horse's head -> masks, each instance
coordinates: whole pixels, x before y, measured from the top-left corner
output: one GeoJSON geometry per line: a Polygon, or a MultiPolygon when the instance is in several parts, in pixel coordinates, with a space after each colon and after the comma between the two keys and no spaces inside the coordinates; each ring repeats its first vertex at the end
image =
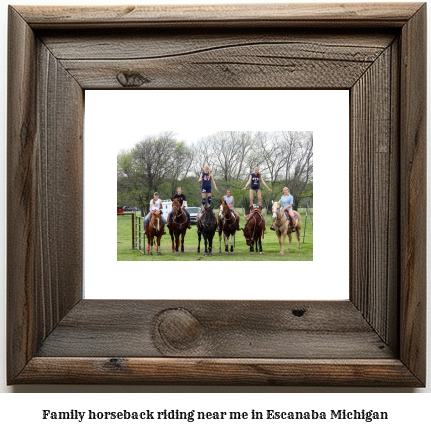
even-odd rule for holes
{"type": "Polygon", "coordinates": [[[280,211],[281,207],[281,203],[280,201],[276,202],[272,201],[272,215],[274,222],[277,218],[277,216],[280,211]]]}
{"type": "Polygon", "coordinates": [[[172,200],[172,211],[174,216],[176,216],[180,214],[181,212],[181,206],[180,202],[178,198],[176,198],[172,200]]]}
{"type": "Polygon", "coordinates": [[[219,212],[218,215],[220,219],[223,219],[223,204],[222,202],[219,208],[219,212]]]}
{"type": "Polygon", "coordinates": [[[213,221],[217,221],[216,220],[213,210],[213,206],[211,204],[210,206],[206,206],[206,209],[201,218],[202,224],[208,226],[212,225],[213,221]]]}
{"type": "Polygon", "coordinates": [[[242,231],[246,240],[247,245],[249,246],[253,243],[252,232],[253,234],[253,229],[250,225],[254,224],[254,218],[251,218],[247,224],[245,228],[241,228],[242,231]]]}
{"type": "Polygon", "coordinates": [[[228,215],[230,211],[229,205],[228,205],[224,199],[223,199],[221,203],[220,209],[221,207],[222,212],[224,215],[228,215]]]}
{"type": "Polygon", "coordinates": [[[158,210],[156,209],[152,211],[152,213],[151,222],[154,228],[158,231],[160,231],[162,227],[162,223],[161,212],[158,210]]]}

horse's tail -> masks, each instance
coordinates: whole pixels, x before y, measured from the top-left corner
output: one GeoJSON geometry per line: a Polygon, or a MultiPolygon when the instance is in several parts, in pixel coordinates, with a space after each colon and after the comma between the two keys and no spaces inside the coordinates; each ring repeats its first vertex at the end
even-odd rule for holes
{"type": "Polygon", "coordinates": [[[301,215],[298,213],[300,212],[295,211],[295,212],[298,216],[296,226],[296,228],[297,226],[300,230],[302,226],[302,222],[301,215]]]}

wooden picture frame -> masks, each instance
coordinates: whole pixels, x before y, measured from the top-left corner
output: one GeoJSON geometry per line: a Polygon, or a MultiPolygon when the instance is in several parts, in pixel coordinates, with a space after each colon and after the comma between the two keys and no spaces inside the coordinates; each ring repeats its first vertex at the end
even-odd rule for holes
{"type": "Polygon", "coordinates": [[[9,7],[8,91],[7,292],[7,384],[36,383],[81,383],[378,386],[420,387],[425,385],[426,259],[426,47],[426,3],[311,4],[156,7],[9,7]],[[346,301],[219,301],[179,300],[141,301],[83,300],[83,125],[84,89],[105,89],[232,89],[237,88],[350,89],[350,298],[346,301]]]}

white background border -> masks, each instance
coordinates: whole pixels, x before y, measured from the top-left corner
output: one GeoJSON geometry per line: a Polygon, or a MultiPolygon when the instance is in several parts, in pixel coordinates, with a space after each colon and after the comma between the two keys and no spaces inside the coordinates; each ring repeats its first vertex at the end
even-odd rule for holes
{"type": "MultiPolygon", "coordinates": [[[[349,92],[345,90],[294,91],[282,90],[198,90],[100,91],[86,91],[85,124],[85,297],[112,299],[265,299],[318,300],[347,299],[349,294],[349,92]],[[209,262],[170,262],[116,262],[116,217],[116,161],[118,142],[124,140],[126,135],[138,136],[136,130],[144,137],[147,129],[176,131],[189,129],[197,130],[227,130],[302,130],[313,131],[314,156],[313,261],[269,262],[253,262],[253,256],[246,262],[209,262]]],[[[239,231],[236,241],[246,243],[243,234],[239,231]]],[[[297,251],[297,244],[294,236],[291,248],[297,251]]],[[[213,249],[218,252],[218,234],[213,249]]],[[[214,198],[222,196],[220,192],[213,191],[214,198]]],[[[165,247],[162,254],[172,254],[165,247]]],[[[191,245],[185,236],[185,246],[191,245]]],[[[196,252],[185,251],[197,257],[196,252]]],[[[278,197],[283,194],[280,187],[278,197]]]]}

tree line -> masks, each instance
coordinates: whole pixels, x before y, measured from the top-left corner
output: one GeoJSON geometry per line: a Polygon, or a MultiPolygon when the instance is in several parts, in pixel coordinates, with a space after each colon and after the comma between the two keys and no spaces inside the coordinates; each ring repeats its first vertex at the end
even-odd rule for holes
{"type": "Polygon", "coordinates": [[[313,133],[308,131],[278,131],[274,132],[258,131],[223,131],[204,137],[191,144],[177,139],[174,132],[168,131],[153,135],[146,136],[130,150],[120,152],[117,156],[117,205],[128,205],[145,209],[156,190],[161,199],[168,199],[175,195],[178,186],[182,187],[189,206],[199,206],[201,201],[200,189],[198,179],[205,164],[209,165],[220,192],[213,191],[214,199],[221,199],[227,188],[231,189],[237,207],[249,208],[248,190],[241,191],[254,167],[258,166],[264,180],[273,191],[263,190],[263,207],[271,208],[271,200],[278,200],[282,194],[282,188],[287,185],[294,198],[294,208],[301,204],[305,205],[305,201],[312,201],[313,193],[313,133]]]}

